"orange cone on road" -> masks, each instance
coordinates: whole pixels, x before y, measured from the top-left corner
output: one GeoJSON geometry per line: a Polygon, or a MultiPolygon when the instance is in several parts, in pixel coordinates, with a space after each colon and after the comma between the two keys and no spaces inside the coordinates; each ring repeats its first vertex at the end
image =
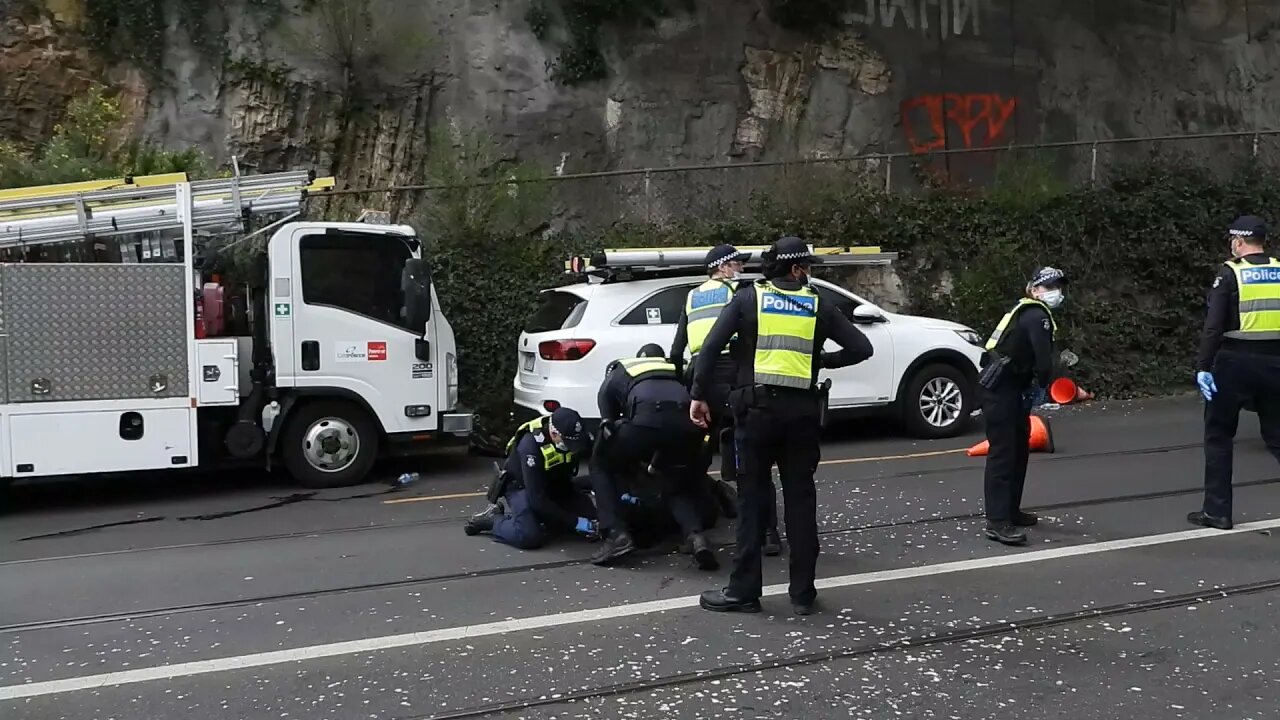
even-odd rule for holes
{"type": "MultiPolygon", "coordinates": [[[[1038,452],[1055,453],[1055,448],[1052,433],[1048,420],[1033,414],[1030,418],[1029,448],[1031,452],[1038,452]]],[[[967,452],[968,457],[987,456],[989,449],[989,442],[985,440],[970,448],[967,452]]]]}
{"type": "Polygon", "coordinates": [[[1056,380],[1049,386],[1048,395],[1055,403],[1063,404],[1093,399],[1094,395],[1079,387],[1071,380],[1064,377],[1056,380]]]}

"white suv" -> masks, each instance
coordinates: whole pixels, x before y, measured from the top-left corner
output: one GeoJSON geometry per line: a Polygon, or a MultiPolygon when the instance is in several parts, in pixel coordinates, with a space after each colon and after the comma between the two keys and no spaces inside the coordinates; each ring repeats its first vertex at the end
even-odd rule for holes
{"type": "MultiPolygon", "coordinates": [[[[514,382],[515,403],[529,414],[545,414],[563,405],[578,411],[585,420],[598,422],[597,392],[610,362],[621,357],[633,357],[645,343],[656,343],[669,351],[687,292],[706,280],[704,276],[689,276],[582,283],[541,291],[538,304],[518,340],[518,370],[514,382]]],[[[962,433],[978,405],[976,382],[982,339],[970,328],[949,321],[890,313],[836,285],[816,278],[811,281],[823,302],[830,302],[860,327],[874,347],[874,356],[852,367],[823,371],[820,377],[832,379],[829,405],[832,412],[885,411],[900,418],[909,434],[925,438],[950,437],[962,433]]],[[[825,350],[836,350],[839,346],[828,340],[825,350]]]]}

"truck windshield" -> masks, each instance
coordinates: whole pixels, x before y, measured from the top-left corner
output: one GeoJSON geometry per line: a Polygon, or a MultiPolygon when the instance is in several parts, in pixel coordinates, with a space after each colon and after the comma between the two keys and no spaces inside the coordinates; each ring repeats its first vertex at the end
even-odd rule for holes
{"type": "Polygon", "coordinates": [[[406,262],[411,257],[410,238],[382,233],[331,230],[325,233],[304,237],[300,243],[300,259],[304,302],[310,305],[323,305],[337,308],[409,330],[405,315],[401,274],[406,262]]]}

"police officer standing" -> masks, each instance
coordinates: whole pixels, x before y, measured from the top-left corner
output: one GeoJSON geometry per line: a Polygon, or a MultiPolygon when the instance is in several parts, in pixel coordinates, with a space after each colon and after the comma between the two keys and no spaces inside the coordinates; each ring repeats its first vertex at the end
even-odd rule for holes
{"type": "Polygon", "coordinates": [[[1269,450],[1280,460],[1280,261],[1263,251],[1268,228],[1257,216],[1241,216],[1229,228],[1231,260],[1226,262],[1214,281],[1208,297],[1208,310],[1197,360],[1197,383],[1206,401],[1205,422],[1205,490],[1202,510],[1188,514],[1187,520],[1195,525],[1224,529],[1233,528],[1232,505],[1233,447],[1241,406],[1250,401],[1258,416],[1262,437],[1269,450]]]}
{"type": "Polygon", "coordinates": [[[712,570],[719,567],[714,552],[705,536],[697,501],[705,471],[700,462],[703,433],[689,418],[689,393],[680,381],[676,366],[666,360],[661,346],[650,344],[641,348],[637,357],[616,361],[599,390],[598,402],[602,420],[601,440],[591,459],[591,480],[599,515],[600,531],[606,538],[591,562],[605,565],[633,551],[636,545],[622,518],[620,477],[659,456],[659,465],[676,473],[676,477],[663,476],[665,483],[663,491],[668,507],[691,546],[694,559],[702,569],[712,570]]]}
{"type": "Polygon", "coordinates": [[[741,510],[737,532],[737,549],[728,588],[703,592],[699,603],[706,610],[729,612],[759,612],[762,587],[761,554],[773,464],[777,463],[782,481],[787,535],[790,546],[789,593],[795,614],[806,615],[813,612],[816,596],[815,579],[818,544],[814,476],[819,461],[822,397],[815,385],[820,370],[850,366],[871,357],[873,349],[864,334],[834,308],[822,302],[808,283],[810,267],[820,261],[801,238],[782,237],[763,255],[765,279],[739,290],[717,318],[696,361],[692,391],[691,418],[703,428],[709,424],[711,408],[708,402],[716,360],[735,334],[740,338],[734,348],[738,374],[730,400],[735,417],[741,510]],[[827,337],[842,347],[841,352],[821,352],[827,337]]]}
{"type": "Polygon", "coordinates": [[[464,528],[467,536],[489,531],[495,541],[522,549],[534,549],[543,545],[551,535],[575,530],[586,537],[596,537],[595,510],[588,495],[574,486],[573,481],[578,472],[581,454],[590,448],[592,438],[583,428],[580,416],[575,410],[562,407],[549,416],[540,417],[521,426],[507,445],[508,456],[504,470],[505,484],[498,501],[483,512],[470,518],[464,528]]]}
{"type": "Polygon", "coordinates": [[[1043,403],[1054,372],[1053,344],[1058,332],[1052,311],[1061,305],[1068,280],[1062,271],[1046,266],[1037,271],[1027,286],[1026,295],[1001,320],[988,340],[979,382],[984,392],[982,407],[989,446],[984,482],[987,537],[1005,544],[1020,545],[1028,540],[1021,528],[1037,524],[1038,517],[1020,510],[1029,457],[1030,411],[1043,403]]]}
{"type": "MultiPolygon", "coordinates": [[[[689,364],[691,370],[715,322],[738,288],[738,277],[750,254],[742,252],[730,244],[721,244],[709,251],[705,259],[706,270],[710,279],[689,292],[679,318],[669,357],[678,369],[683,364],[686,346],[692,356],[689,364]]],[[[732,350],[735,338],[715,358],[707,398],[711,411],[708,433],[712,441],[704,447],[704,469],[710,469],[715,443],[719,444],[721,460],[721,477],[728,482],[736,482],[736,461],[729,394],[736,381],[737,369],[732,350]]],[[[764,554],[772,556],[780,555],[781,541],[777,527],[776,492],[771,481],[768,490],[769,521],[765,533],[764,554]]]]}

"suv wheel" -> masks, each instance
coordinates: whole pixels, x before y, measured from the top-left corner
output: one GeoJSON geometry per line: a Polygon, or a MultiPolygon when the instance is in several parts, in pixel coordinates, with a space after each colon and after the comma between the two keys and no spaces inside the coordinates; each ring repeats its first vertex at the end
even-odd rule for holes
{"type": "Polygon", "coordinates": [[[953,437],[960,434],[966,429],[974,404],[973,392],[963,373],[953,366],[945,364],[933,364],[917,370],[906,383],[901,401],[903,420],[909,433],[917,437],[929,439],[953,437]]]}

